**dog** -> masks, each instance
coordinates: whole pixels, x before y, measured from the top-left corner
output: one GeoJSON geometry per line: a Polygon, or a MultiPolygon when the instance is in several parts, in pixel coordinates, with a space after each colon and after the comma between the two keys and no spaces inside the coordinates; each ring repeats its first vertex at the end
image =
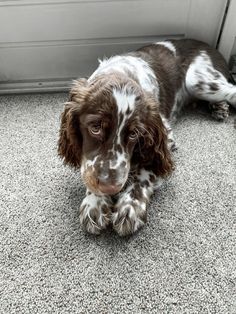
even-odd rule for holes
{"type": "Polygon", "coordinates": [[[80,222],[86,231],[93,234],[98,234],[110,224],[121,237],[132,234],[145,224],[147,217],[147,204],[155,188],[161,183],[162,179],[170,175],[174,168],[172,153],[175,149],[175,144],[171,124],[174,120],[183,106],[199,99],[207,101],[211,109],[213,117],[219,120],[226,120],[229,114],[229,104],[236,108],[236,87],[229,82],[229,72],[226,62],[219,52],[205,43],[189,39],[161,41],[141,48],[134,52],[115,56],[103,60],[93,74],[87,79],[78,79],[74,83],[62,114],[58,145],[58,154],[64,159],[64,163],[81,170],[81,175],[87,189],[86,195],[82,202],[79,212],[80,222]]]}

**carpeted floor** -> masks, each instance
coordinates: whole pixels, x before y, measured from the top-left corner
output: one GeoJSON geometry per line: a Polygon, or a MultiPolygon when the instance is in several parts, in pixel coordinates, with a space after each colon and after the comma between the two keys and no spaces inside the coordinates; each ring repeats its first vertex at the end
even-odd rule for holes
{"type": "Polygon", "coordinates": [[[120,313],[221,313],[236,313],[236,144],[235,111],[227,123],[216,122],[202,110],[190,111],[182,116],[175,128],[175,135],[179,149],[175,154],[176,170],[172,177],[156,192],[151,202],[146,227],[134,236],[129,238],[120,238],[110,230],[98,237],[85,234],[80,227],[78,219],[78,209],[85,191],[76,172],[64,167],[57,156],[57,142],[59,123],[59,117],[67,94],[0,96],[0,279],[0,313],[8,314],[59,313],[120,313]]]}

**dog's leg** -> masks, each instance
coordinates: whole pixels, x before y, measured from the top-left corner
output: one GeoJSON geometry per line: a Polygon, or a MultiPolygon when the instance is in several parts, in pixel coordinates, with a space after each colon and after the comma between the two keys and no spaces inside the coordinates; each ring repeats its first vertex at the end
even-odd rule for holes
{"type": "Polygon", "coordinates": [[[185,81],[187,90],[189,94],[197,98],[202,99],[208,101],[213,104],[217,107],[216,111],[221,111],[221,113],[215,113],[214,116],[218,119],[222,120],[224,118],[228,115],[226,105],[225,107],[226,102],[230,103],[234,107],[236,108],[236,86],[229,83],[224,75],[218,70],[214,66],[210,58],[206,52],[202,52],[190,65],[187,71],[185,81]]]}
{"type": "Polygon", "coordinates": [[[133,176],[132,184],[130,185],[120,194],[116,205],[115,205],[111,220],[112,220],[114,230],[121,236],[125,236],[131,234],[135,232],[144,225],[147,219],[147,213],[146,208],[154,189],[157,184],[157,177],[153,173],[153,172],[143,169],[133,176]]]}
{"type": "Polygon", "coordinates": [[[80,221],[83,228],[88,232],[94,234],[100,234],[101,231],[106,228],[110,221],[111,212],[112,204],[111,198],[108,196],[99,196],[87,191],[86,196],[83,200],[79,211],[80,221]]]}
{"type": "Polygon", "coordinates": [[[164,125],[166,129],[168,142],[167,144],[169,149],[172,151],[178,150],[177,149],[177,148],[174,138],[172,128],[170,122],[162,115],[161,114],[161,118],[164,125]]]}

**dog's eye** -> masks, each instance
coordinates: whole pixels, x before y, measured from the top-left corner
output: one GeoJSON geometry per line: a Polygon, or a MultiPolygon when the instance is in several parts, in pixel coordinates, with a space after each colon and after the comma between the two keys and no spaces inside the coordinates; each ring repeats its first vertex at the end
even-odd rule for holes
{"type": "Polygon", "coordinates": [[[132,131],[129,135],[129,139],[132,140],[136,140],[137,138],[137,132],[136,131],[132,131]]]}
{"type": "Polygon", "coordinates": [[[101,133],[102,127],[101,129],[101,124],[96,124],[91,126],[90,126],[89,130],[92,135],[100,135],[101,133]]]}

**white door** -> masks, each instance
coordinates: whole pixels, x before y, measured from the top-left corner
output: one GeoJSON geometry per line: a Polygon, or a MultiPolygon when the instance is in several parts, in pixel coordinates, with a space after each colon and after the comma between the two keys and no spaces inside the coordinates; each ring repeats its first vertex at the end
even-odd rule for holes
{"type": "Polygon", "coordinates": [[[222,33],[221,38],[219,45],[219,50],[223,55],[227,61],[228,61],[231,55],[236,54],[236,0],[231,0],[230,2],[222,33]]]}
{"type": "Polygon", "coordinates": [[[165,38],[176,38],[189,37],[203,40],[214,46],[217,41],[226,5],[228,0],[85,0],[1,0],[0,5],[0,93],[35,91],[64,90],[72,78],[87,76],[96,68],[98,58],[135,49],[145,44],[165,38]]]}

